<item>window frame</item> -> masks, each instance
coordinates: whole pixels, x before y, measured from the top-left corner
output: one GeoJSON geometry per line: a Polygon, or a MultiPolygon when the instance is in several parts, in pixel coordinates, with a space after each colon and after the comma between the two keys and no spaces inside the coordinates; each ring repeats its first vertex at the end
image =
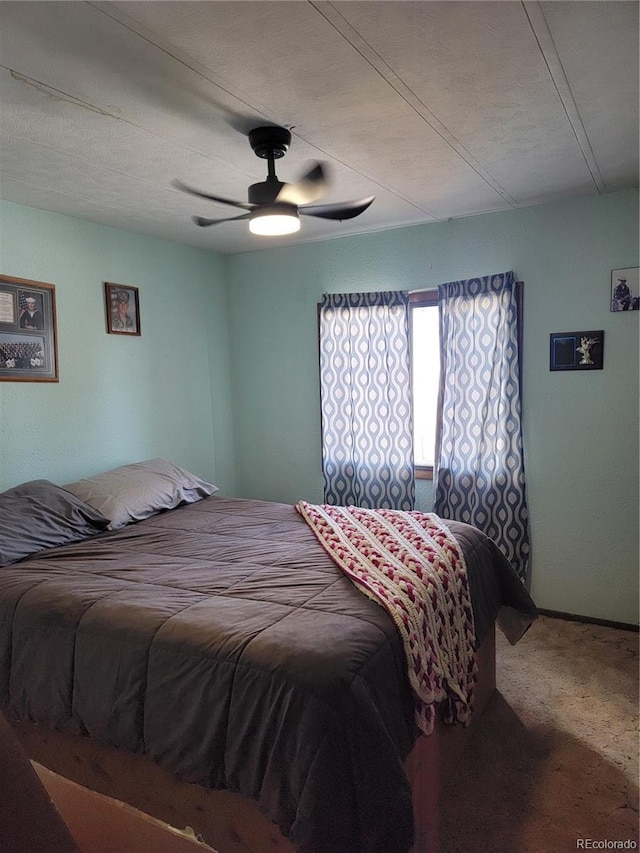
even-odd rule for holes
{"type": "MultiPolygon", "coordinates": [[[[413,360],[413,309],[424,307],[438,307],[438,289],[435,288],[409,292],[410,336],[411,356],[413,360]]],[[[414,479],[433,480],[434,474],[434,466],[414,465],[414,479]]]]}

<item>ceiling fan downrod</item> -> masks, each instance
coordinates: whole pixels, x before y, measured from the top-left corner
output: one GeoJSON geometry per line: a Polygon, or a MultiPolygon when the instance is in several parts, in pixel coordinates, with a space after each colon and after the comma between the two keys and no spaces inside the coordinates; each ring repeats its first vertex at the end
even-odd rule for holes
{"type": "Polygon", "coordinates": [[[277,177],[275,170],[275,160],[284,157],[288,150],[291,143],[291,133],[285,128],[274,126],[257,127],[249,132],[249,142],[256,156],[267,160],[268,166],[268,173],[265,181],[251,185],[249,189],[249,201],[254,204],[272,203],[283,184],[277,177]]]}

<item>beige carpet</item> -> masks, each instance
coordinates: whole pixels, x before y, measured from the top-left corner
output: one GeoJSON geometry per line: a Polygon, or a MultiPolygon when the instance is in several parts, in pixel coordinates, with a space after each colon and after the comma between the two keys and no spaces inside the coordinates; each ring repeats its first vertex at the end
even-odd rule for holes
{"type": "Polygon", "coordinates": [[[466,750],[462,768],[445,793],[442,831],[443,853],[553,853],[583,849],[617,849],[601,842],[636,842],[629,849],[638,849],[638,633],[545,617],[540,617],[517,646],[511,647],[498,632],[498,688],[466,750]]]}

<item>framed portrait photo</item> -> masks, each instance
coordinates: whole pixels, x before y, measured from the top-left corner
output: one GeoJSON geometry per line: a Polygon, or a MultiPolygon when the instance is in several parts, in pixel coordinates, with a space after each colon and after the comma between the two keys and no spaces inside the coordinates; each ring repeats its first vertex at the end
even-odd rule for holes
{"type": "Polygon", "coordinates": [[[133,336],[140,336],[141,332],[138,288],[128,285],[123,285],[104,282],[107,332],[111,334],[119,334],[133,336]]]}
{"type": "Polygon", "coordinates": [[[639,267],[629,268],[615,269],[611,271],[610,309],[612,312],[640,310],[639,267]]]}
{"type": "Polygon", "coordinates": [[[55,285],[37,281],[0,275],[0,381],[45,382],[58,382],[58,371],[56,324],[55,285]]]}

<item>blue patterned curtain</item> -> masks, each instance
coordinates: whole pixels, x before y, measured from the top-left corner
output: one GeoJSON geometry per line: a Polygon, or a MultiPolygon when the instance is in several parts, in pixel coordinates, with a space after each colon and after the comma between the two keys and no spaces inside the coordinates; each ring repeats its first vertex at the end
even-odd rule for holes
{"type": "Polygon", "coordinates": [[[524,581],[527,577],[529,556],[528,513],[525,495],[525,478],[522,440],[519,362],[519,288],[511,271],[501,274],[445,284],[439,287],[441,371],[434,493],[434,512],[442,517],[462,521],[476,526],[496,542],[524,581]]]}
{"type": "Polygon", "coordinates": [[[353,505],[366,508],[414,509],[414,486],[408,294],[401,292],[377,292],[364,294],[329,294],[324,297],[320,311],[320,364],[322,431],[322,455],[325,503],[336,505],[353,505]]]}

